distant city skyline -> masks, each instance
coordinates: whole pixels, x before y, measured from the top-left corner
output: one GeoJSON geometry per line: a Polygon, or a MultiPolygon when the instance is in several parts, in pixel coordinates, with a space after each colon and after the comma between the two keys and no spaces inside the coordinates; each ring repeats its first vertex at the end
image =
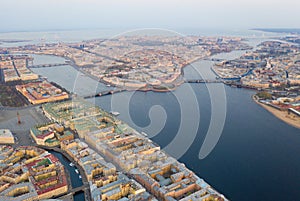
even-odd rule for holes
{"type": "Polygon", "coordinates": [[[242,1],[234,0],[229,0],[225,1],[219,0],[204,1],[189,0],[185,1],[175,0],[169,0],[161,1],[157,0],[147,1],[130,0],[116,1],[82,0],[33,0],[21,1],[15,0],[5,1],[1,0],[0,13],[1,23],[0,32],[15,31],[63,30],[74,29],[96,29],[107,28],[111,29],[120,28],[166,28],[170,29],[187,28],[229,28],[233,29],[266,28],[300,28],[300,14],[297,9],[300,5],[300,1],[288,0],[283,2],[279,0],[251,0],[242,1]]]}

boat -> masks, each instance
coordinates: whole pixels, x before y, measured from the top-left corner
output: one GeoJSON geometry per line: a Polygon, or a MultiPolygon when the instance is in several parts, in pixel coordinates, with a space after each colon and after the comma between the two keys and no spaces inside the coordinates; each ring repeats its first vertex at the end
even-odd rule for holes
{"type": "Polygon", "coordinates": [[[109,84],[105,85],[108,87],[111,87],[111,85],[109,84]]]}
{"type": "Polygon", "coordinates": [[[71,167],[75,165],[71,162],[69,165],[70,165],[71,167]]]}
{"type": "Polygon", "coordinates": [[[78,169],[75,169],[75,171],[78,175],[79,173],[78,169]]]}
{"type": "Polygon", "coordinates": [[[82,179],[81,175],[79,175],[79,179],[82,179]]]}
{"type": "Polygon", "coordinates": [[[117,116],[121,113],[115,111],[111,111],[110,113],[115,116],[117,116]]]}
{"type": "Polygon", "coordinates": [[[146,137],[149,136],[144,132],[142,132],[140,133],[146,137]]]}

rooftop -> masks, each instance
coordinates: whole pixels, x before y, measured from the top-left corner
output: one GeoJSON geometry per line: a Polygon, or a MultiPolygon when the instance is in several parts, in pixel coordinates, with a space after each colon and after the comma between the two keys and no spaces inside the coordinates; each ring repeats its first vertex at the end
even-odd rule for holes
{"type": "Polygon", "coordinates": [[[13,135],[9,129],[0,129],[0,137],[13,137],[13,135]]]}

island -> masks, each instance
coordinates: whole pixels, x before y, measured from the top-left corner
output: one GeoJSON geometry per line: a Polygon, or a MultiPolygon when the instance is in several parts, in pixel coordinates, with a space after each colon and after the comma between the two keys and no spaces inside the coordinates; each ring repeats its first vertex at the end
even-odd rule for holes
{"type": "Polygon", "coordinates": [[[219,77],[225,80],[227,84],[237,87],[241,87],[253,89],[261,91],[254,96],[254,100],[273,114],[280,119],[295,127],[300,128],[300,47],[298,44],[289,42],[290,38],[285,37],[280,39],[281,41],[276,40],[272,41],[265,41],[258,45],[257,49],[252,51],[248,51],[239,58],[232,60],[225,60],[215,64],[212,69],[219,77]]]}

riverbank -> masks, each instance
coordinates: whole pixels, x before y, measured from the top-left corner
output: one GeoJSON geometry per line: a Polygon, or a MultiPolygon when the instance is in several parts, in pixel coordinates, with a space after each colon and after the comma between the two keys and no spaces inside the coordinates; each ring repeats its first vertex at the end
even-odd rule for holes
{"type": "Polygon", "coordinates": [[[300,117],[298,117],[291,113],[289,115],[287,111],[281,111],[271,107],[259,102],[255,96],[255,94],[252,98],[257,104],[261,106],[268,111],[274,115],[274,116],[288,124],[299,129],[300,129],[300,117]]]}

